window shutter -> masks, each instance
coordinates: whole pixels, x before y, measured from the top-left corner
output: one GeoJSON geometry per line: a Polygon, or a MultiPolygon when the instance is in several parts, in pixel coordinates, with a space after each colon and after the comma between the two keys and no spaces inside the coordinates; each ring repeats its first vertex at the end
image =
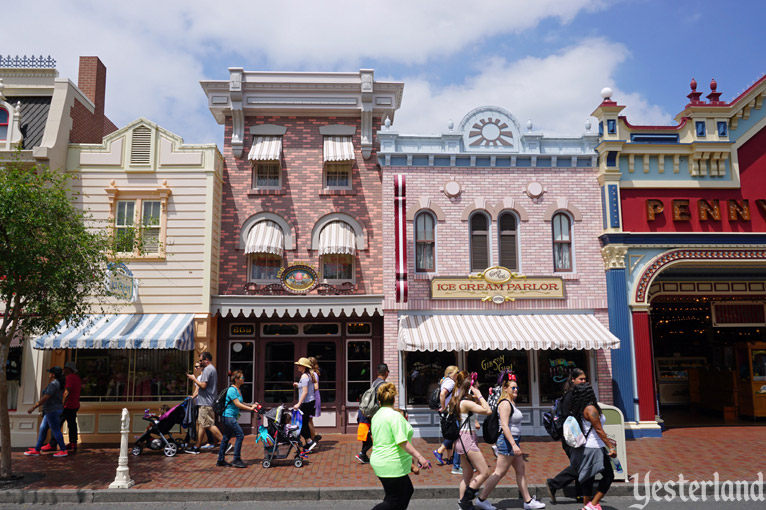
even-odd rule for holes
{"type": "Polygon", "coordinates": [[[518,269],[517,260],[516,233],[511,231],[501,232],[500,241],[500,265],[509,269],[514,270],[518,269]]]}
{"type": "Polygon", "coordinates": [[[141,165],[150,164],[151,148],[151,130],[145,126],[141,126],[132,131],[131,155],[131,165],[141,165]]]}
{"type": "Polygon", "coordinates": [[[486,233],[482,233],[474,232],[471,237],[471,271],[484,271],[489,265],[488,261],[487,238],[486,233]]]}

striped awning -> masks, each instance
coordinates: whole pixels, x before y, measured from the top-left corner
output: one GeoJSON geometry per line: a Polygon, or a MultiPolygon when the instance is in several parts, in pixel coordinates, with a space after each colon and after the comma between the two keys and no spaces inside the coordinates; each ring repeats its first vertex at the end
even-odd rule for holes
{"type": "Polygon", "coordinates": [[[351,226],[342,221],[333,221],[324,226],[320,233],[319,242],[319,255],[332,254],[340,254],[355,255],[355,233],[351,226]]]}
{"type": "Polygon", "coordinates": [[[93,315],[81,323],[69,326],[63,320],[58,328],[37,338],[34,345],[34,349],[53,349],[68,348],[91,349],[167,349],[190,350],[194,349],[194,314],[104,314],[93,315]]]}
{"type": "Polygon", "coordinates": [[[249,232],[245,248],[245,254],[256,253],[269,253],[282,256],[284,248],[284,234],[280,226],[275,222],[268,220],[264,220],[255,224],[249,232]]]}
{"type": "Polygon", "coordinates": [[[324,136],[324,161],[349,161],[355,159],[354,153],[354,149],[351,136],[324,136]]]}
{"type": "Polygon", "coordinates": [[[248,156],[248,160],[263,161],[281,160],[282,142],[282,136],[256,136],[248,156]]]}
{"type": "Polygon", "coordinates": [[[399,320],[398,349],[405,351],[454,351],[523,349],[536,350],[559,349],[588,349],[619,348],[621,342],[591,314],[539,314],[483,315],[455,314],[432,315],[405,315],[399,320]]]}

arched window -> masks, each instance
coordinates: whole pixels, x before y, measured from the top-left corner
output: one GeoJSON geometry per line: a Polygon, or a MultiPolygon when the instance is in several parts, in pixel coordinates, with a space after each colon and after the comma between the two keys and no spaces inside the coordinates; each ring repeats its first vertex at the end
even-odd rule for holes
{"type": "Polygon", "coordinates": [[[269,282],[277,280],[277,275],[283,264],[283,256],[285,243],[283,230],[276,222],[269,220],[263,220],[254,224],[248,235],[245,251],[250,257],[250,266],[249,281],[258,282],[269,282]]]}
{"type": "Polygon", "coordinates": [[[471,272],[478,272],[483,271],[489,267],[489,221],[487,217],[484,213],[475,213],[470,219],[470,264],[471,272]]]}
{"type": "Polygon", "coordinates": [[[7,139],[9,119],[9,115],[8,111],[4,108],[0,107],[0,140],[5,140],[7,139]]]}
{"type": "Polygon", "coordinates": [[[498,241],[499,253],[499,264],[502,266],[512,270],[518,270],[517,228],[517,223],[515,215],[509,212],[506,212],[500,215],[498,222],[499,237],[498,241]]]}
{"type": "Polygon", "coordinates": [[[567,272],[571,272],[573,267],[571,220],[567,214],[560,212],[555,214],[552,218],[553,247],[554,267],[554,271],[567,272]]]}
{"type": "Polygon", "coordinates": [[[416,271],[423,272],[435,272],[435,221],[432,214],[425,212],[420,212],[415,219],[415,238],[416,260],[416,271]]]}

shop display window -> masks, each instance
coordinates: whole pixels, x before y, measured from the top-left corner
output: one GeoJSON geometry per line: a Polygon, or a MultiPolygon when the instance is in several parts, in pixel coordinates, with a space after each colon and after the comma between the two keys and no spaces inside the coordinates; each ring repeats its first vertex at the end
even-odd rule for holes
{"type": "Polygon", "coordinates": [[[193,388],[185,375],[191,372],[193,352],[170,349],[139,350],[117,349],[73,349],[68,360],[74,361],[82,381],[81,401],[134,401],[157,400],[179,400],[190,394],[193,388]]]}
{"type": "Polygon", "coordinates": [[[456,352],[429,352],[406,352],[404,357],[406,376],[406,389],[407,405],[427,405],[429,392],[437,386],[444,374],[444,370],[451,365],[457,365],[456,352]]]}
{"type": "Polygon", "coordinates": [[[264,373],[264,403],[273,404],[287,404],[295,401],[293,384],[295,368],[294,364],[295,358],[295,347],[293,341],[287,342],[267,342],[265,346],[264,373]]]}
{"type": "Polygon", "coordinates": [[[305,324],[303,327],[303,335],[320,336],[337,336],[340,332],[340,325],[336,323],[316,323],[312,324],[305,324]]]}
{"type": "Polygon", "coordinates": [[[254,402],[253,389],[254,368],[253,364],[254,354],[254,341],[232,341],[229,347],[229,371],[239,370],[243,373],[245,380],[240,389],[244,403],[250,403],[254,402]]]}
{"type": "Polygon", "coordinates": [[[346,353],[347,365],[346,400],[347,404],[355,404],[359,402],[363,393],[369,388],[373,379],[373,373],[371,347],[371,340],[348,340],[346,353]]]}
{"type": "MultiPolygon", "coordinates": [[[[320,395],[322,403],[333,403],[336,401],[337,379],[337,353],[336,342],[309,342],[307,346],[307,356],[317,358],[320,373],[319,378],[319,385],[320,395]]],[[[337,330],[337,324],[333,324],[335,325],[337,330]]]]}
{"type": "Polygon", "coordinates": [[[564,386],[574,368],[579,368],[585,371],[587,378],[591,381],[591,375],[588,371],[588,351],[582,350],[540,350],[538,355],[540,399],[541,403],[551,403],[562,396],[564,386]]]}
{"type": "Polygon", "coordinates": [[[471,372],[477,372],[479,387],[483,395],[488,396],[489,389],[497,384],[498,376],[505,370],[510,370],[516,375],[519,388],[517,399],[518,404],[526,404],[530,403],[529,361],[527,352],[523,350],[479,350],[466,352],[466,371],[471,372]]]}

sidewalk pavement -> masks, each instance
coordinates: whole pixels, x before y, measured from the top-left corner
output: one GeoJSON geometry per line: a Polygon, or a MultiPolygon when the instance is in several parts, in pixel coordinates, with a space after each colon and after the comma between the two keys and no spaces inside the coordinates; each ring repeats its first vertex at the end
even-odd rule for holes
{"type": "MultiPolygon", "coordinates": [[[[353,498],[362,491],[368,497],[370,489],[382,492],[380,484],[369,465],[362,465],[354,457],[360,445],[353,434],[326,434],[302,468],[294,468],[291,459],[276,460],[269,469],[262,468],[263,448],[250,436],[245,438],[242,453],[247,469],[216,467],[217,449],[194,455],[182,453],[169,459],[159,451],[146,451],[136,458],[129,454],[130,475],[136,486],[126,491],[103,491],[114,480],[119,448],[88,448],[86,444],[77,453],[65,458],[55,458],[48,454],[28,458],[20,451],[13,451],[13,472],[25,474],[23,481],[11,489],[0,487],[0,502],[104,501],[131,498],[162,500],[189,499],[194,500],[273,499],[290,489],[293,500],[298,493],[304,494],[299,499],[326,499],[353,498]]],[[[750,427],[681,428],[666,431],[663,437],[627,441],[629,475],[637,474],[641,483],[649,470],[651,481],[677,480],[680,472],[688,480],[712,480],[716,471],[720,480],[755,480],[764,466],[763,453],[766,449],[766,428],[754,426],[750,427]]],[[[548,439],[529,437],[522,442],[528,481],[546,501],[545,479],[555,474],[568,463],[559,443],[548,439]]],[[[436,466],[412,478],[417,497],[456,497],[460,476],[450,474],[451,465],[436,466]]],[[[416,448],[435,464],[431,451],[437,447],[437,438],[417,438],[412,441],[416,448]]],[[[516,493],[515,478],[511,472],[499,484],[503,494],[516,493]]],[[[615,483],[610,493],[616,496],[633,494],[633,483],[615,483]]],[[[489,446],[481,442],[480,446],[492,469],[495,460],[489,446]]]]}

